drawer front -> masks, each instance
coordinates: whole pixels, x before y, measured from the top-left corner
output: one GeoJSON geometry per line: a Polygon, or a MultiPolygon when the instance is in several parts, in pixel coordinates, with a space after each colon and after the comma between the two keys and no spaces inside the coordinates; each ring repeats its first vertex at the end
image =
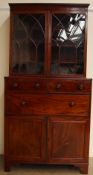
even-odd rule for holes
{"type": "Polygon", "coordinates": [[[82,93],[80,94],[85,93],[90,93],[91,91],[91,81],[85,80],[61,80],[55,79],[48,82],[48,91],[52,93],[56,93],[54,92],[59,93],[82,93]]]}
{"type": "Polygon", "coordinates": [[[5,83],[6,90],[15,91],[22,91],[20,92],[24,91],[29,92],[27,91],[32,92],[38,93],[42,92],[45,92],[46,90],[45,80],[43,79],[44,80],[33,78],[35,79],[25,78],[10,78],[6,80],[5,83]]]}
{"type": "Polygon", "coordinates": [[[63,114],[72,115],[88,115],[89,109],[89,105],[90,97],[87,95],[61,95],[57,94],[53,95],[34,95],[25,94],[27,95],[14,94],[16,95],[10,94],[11,95],[7,94],[5,102],[6,102],[5,107],[6,114],[11,114],[9,115],[18,114],[27,115],[31,114],[36,115],[52,115],[50,114],[57,115],[57,114],[59,115],[63,114]]]}
{"type": "Polygon", "coordinates": [[[45,93],[43,92],[48,93],[46,92],[51,93],[72,93],[85,94],[83,93],[87,94],[91,92],[91,80],[78,80],[66,79],[50,78],[6,78],[5,85],[6,90],[13,91],[27,92],[38,93],[45,93]]]}

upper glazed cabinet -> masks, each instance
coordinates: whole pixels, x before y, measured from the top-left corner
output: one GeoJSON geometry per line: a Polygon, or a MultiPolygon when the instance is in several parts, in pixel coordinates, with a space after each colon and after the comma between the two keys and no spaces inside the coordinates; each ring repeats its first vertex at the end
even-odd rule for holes
{"type": "Polygon", "coordinates": [[[86,63],[87,45],[87,41],[86,37],[87,33],[87,10],[88,4],[82,5],[79,4],[77,5],[70,4],[68,8],[68,5],[64,4],[60,6],[60,4],[56,4],[55,7],[52,4],[48,5],[33,4],[33,7],[26,4],[25,11],[23,6],[17,5],[12,4],[11,11],[11,24],[10,59],[10,75],[35,75],[58,76],[65,77],[63,76],[72,77],[76,77],[74,76],[80,77],[80,76],[84,77],[86,74],[86,63]]]}

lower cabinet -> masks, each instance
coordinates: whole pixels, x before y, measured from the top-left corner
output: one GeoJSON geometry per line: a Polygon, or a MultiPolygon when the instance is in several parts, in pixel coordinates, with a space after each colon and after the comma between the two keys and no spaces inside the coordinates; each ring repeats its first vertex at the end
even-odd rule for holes
{"type": "Polygon", "coordinates": [[[12,165],[16,163],[46,164],[68,165],[72,165],[78,167],[82,173],[88,173],[89,144],[90,124],[91,100],[91,80],[86,79],[82,80],[61,79],[42,79],[37,79],[25,78],[23,79],[19,78],[7,77],[5,80],[5,143],[5,149],[4,153],[5,163],[5,170],[9,171],[12,165]],[[36,88],[35,84],[38,84],[39,82],[40,86],[36,88]],[[59,83],[63,86],[58,86],[59,83]],[[55,87],[62,87],[58,88],[55,87]]]}
{"type": "Polygon", "coordinates": [[[32,163],[53,164],[69,164],[74,165],[80,168],[82,172],[86,173],[87,170],[86,170],[88,158],[87,156],[88,154],[88,148],[89,132],[88,130],[89,126],[89,122],[88,117],[84,116],[83,117],[71,116],[24,116],[26,117],[20,116],[7,116],[5,122],[5,132],[6,136],[5,145],[5,170],[9,170],[11,165],[14,163],[18,162],[25,163],[32,163]]]}

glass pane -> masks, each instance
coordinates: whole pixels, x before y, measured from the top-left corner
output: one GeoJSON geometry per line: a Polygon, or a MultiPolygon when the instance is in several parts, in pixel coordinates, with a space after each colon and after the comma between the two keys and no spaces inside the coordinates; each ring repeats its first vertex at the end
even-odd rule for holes
{"type": "Polygon", "coordinates": [[[53,14],[52,17],[52,56],[51,69],[51,73],[54,74],[83,74],[84,70],[84,46],[85,22],[85,15],[83,14],[53,14]]]}
{"type": "Polygon", "coordinates": [[[43,14],[20,14],[14,16],[13,31],[13,36],[12,61],[12,72],[17,73],[36,74],[42,74],[44,70],[44,60],[45,54],[44,56],[45,44],[45,18],[43,14]]]}

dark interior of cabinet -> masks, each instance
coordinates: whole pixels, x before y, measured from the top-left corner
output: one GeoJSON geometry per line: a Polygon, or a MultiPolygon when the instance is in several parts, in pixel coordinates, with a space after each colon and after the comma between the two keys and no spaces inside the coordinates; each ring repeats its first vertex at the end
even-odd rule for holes
{"type": "Polygon", "coordinates": [[[54,75],[55,73],[62,74],[83,74],[84,68],[84,42],[85,24],[85,15],[81,14],[53,14],[52,17],[52,58],[51,71],[54,75]]]}
{"type": "Polygon", "coordinates": [[[18,73],[24,73],[28,74],[29,73],[33,74],[37,73],[39,74],[43,73],[44,67],[44,61],[45,37],[45,18],[43,14],[20,14],[14,16],[13,31],[13,51],[12,68],[13,72],[18,73]]]}
{"type": "Polygon", "coordinates": [[[42,14],[37,13],[39,14],[17,14],[13,16],[13,24],[12,31],[13,29],[12,42],[12,71],[13,73],[26,74],[44,74],[45,60],[46,56],[48,60],[49,55],[51,55],[51,60],[49,64],[50,70],[48,70],[52,75],[79,74],[84,74],[84,49],[85,29],[85,14],[77,13],[73,14],[73,13],[68,14],[56,13],[52,14],[52,18],[51,35],[50,40],[48,36],[48,39],[46,43],[46,35],[45,31],[49,29],[45,30],[46,26],[44,25],[48,22],[46,22],[45,16],[42,12],[42,14]],[[50,43],[51,47],[50,51],[45,56],[45,48],[45,44],[49,45],[47,44],[50,43]]]}

